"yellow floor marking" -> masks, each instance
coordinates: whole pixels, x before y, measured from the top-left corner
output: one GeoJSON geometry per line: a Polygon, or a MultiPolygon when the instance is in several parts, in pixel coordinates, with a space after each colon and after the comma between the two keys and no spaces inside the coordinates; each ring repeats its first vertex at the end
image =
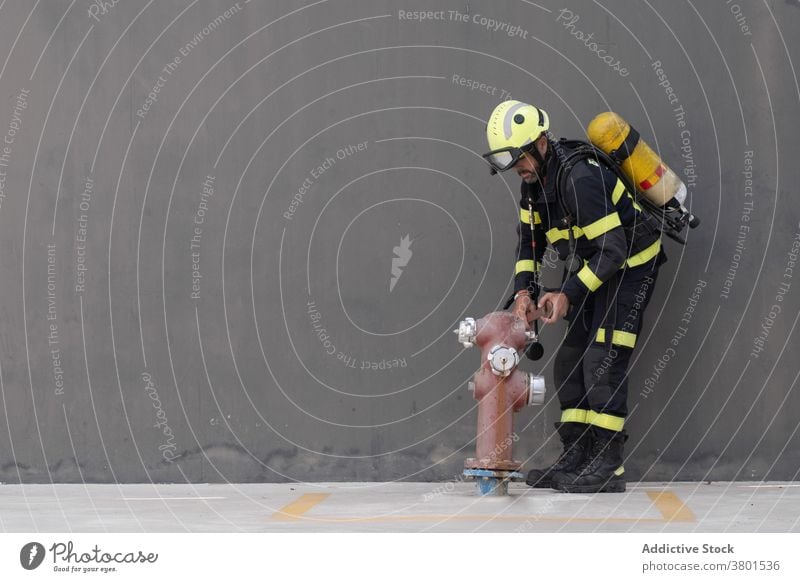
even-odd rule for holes
{"type": "Polygon", "coordinates": [[[307,512],[330,496],[330,494],[317,493],[304,495],[273,513],[271,517],[272,521],[300,521],[338,523],[379,522],[432,522],[465,521],[534,522],[614,523],[655,523],[674,522],[696,522],[695,514],[671,491],[660,490],[645,492],[662,515],[662,518],[641,517],[637,518],[609,517],[583,517],[535,515],[497,515],[453,514],[359,516],[304,516],[307,512]]]}
{"type": "Polygon", "coordinates": [[[271,517],[272,520],[283,521],[293,521],[301,519],[302,515],[329,497],[331,494],[316,493],[312,494],[304,494],[298,499],[276,511],[271,517]]]}
{"type": "Polygon", "coordinates": [[[668,491],[646,491],[647,495],[662,514],[665,521],[670,522],[695,522],[696,518],[692,511],[685,505],[675,493],[668,491]]]}

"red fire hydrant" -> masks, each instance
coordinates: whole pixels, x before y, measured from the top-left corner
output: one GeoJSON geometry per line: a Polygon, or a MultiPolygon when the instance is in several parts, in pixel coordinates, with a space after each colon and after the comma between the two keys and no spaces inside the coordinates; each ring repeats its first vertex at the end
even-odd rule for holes
{"type": "Polygon", "coordinates": [[[521,480],[525,477],[519,471],[522,463],[513,459],[511,446],[518,438],[513,429],[513,413],[529,405],[539,405],[544,402],[545,384],[543,377],[518,370],[517,366],[525,349],[526,342],[535,338],[534,332],[526,331],[525,323],[510,312],[491,312],[477,321],[469,317],[461,322],[456,332],[461,343],[467,348],[475,344],[481,349],[482,364],[469,385],[478,404],[478,419],[476,445],[476,456],[465,461],[464,475],[477,481],[480,495],[507,495],[509,480],[521,480]]]}

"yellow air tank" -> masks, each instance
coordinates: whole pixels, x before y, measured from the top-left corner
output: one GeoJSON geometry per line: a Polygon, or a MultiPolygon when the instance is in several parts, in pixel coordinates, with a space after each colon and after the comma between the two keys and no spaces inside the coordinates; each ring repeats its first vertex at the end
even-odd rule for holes
{"type": "Polygon", "coordinates": [[[587,135],[591,143],[620,163],[621,169],[635,186],[640,194],[658,206],[666,206],[674,197],[682,207],[686,196],[686,187],[678,177],[640,137],[637,131],[633,128],[620,116],[612,112],[605,112],[596,116],[590,123],[587,129],[587,135]]]}

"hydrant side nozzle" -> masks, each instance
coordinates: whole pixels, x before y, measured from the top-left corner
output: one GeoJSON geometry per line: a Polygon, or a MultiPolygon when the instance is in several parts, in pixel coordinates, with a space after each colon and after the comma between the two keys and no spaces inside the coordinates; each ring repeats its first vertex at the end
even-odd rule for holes
{"type": "Polygon", "coordinates": [[[459,323],[459,327],[453,332],[457,334],[459,343],[463,344],[463,347],[468,348],[473,346],[477,335],[477,325],[474,318],[466,318],[459,323]]]}
{"type": "Polygon", "coordinates": [[[497,376],[508,377],[519,363],[520,359],[518,352],[514,348],[499,344],[492,347],[487,356],[492,373],[497,376]]]}
{"type": "Polygon", "coordinates": [[[527,405],[531,406],[534,405],[542,405],[545,401],[546,389],[545,380],[543,376],[536,375],[532,373],[527,373],[528,392],[527,405]]]}

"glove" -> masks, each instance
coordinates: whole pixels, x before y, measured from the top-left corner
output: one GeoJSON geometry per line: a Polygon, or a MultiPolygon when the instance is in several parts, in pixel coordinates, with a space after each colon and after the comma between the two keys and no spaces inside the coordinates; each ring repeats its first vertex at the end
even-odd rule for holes
{"type": "Polygon", "coordinates": [[[570,307],[570,302],[566,295],[562,292],[549,292],[540,298],[538,308],[541,313],[541,321],[546,324],[552,324],[558,322],[567,315],[570,307]]]}
{"type": "Polygon", "coordinates": [[[530,295],[527,291],[524,290],[517,293],[512,310],[513,315],[521,319],[525,322],[527,328],[529,328],[531,322],[538,317],[538,311],[535,305],[533,305],[530,295]]]}

